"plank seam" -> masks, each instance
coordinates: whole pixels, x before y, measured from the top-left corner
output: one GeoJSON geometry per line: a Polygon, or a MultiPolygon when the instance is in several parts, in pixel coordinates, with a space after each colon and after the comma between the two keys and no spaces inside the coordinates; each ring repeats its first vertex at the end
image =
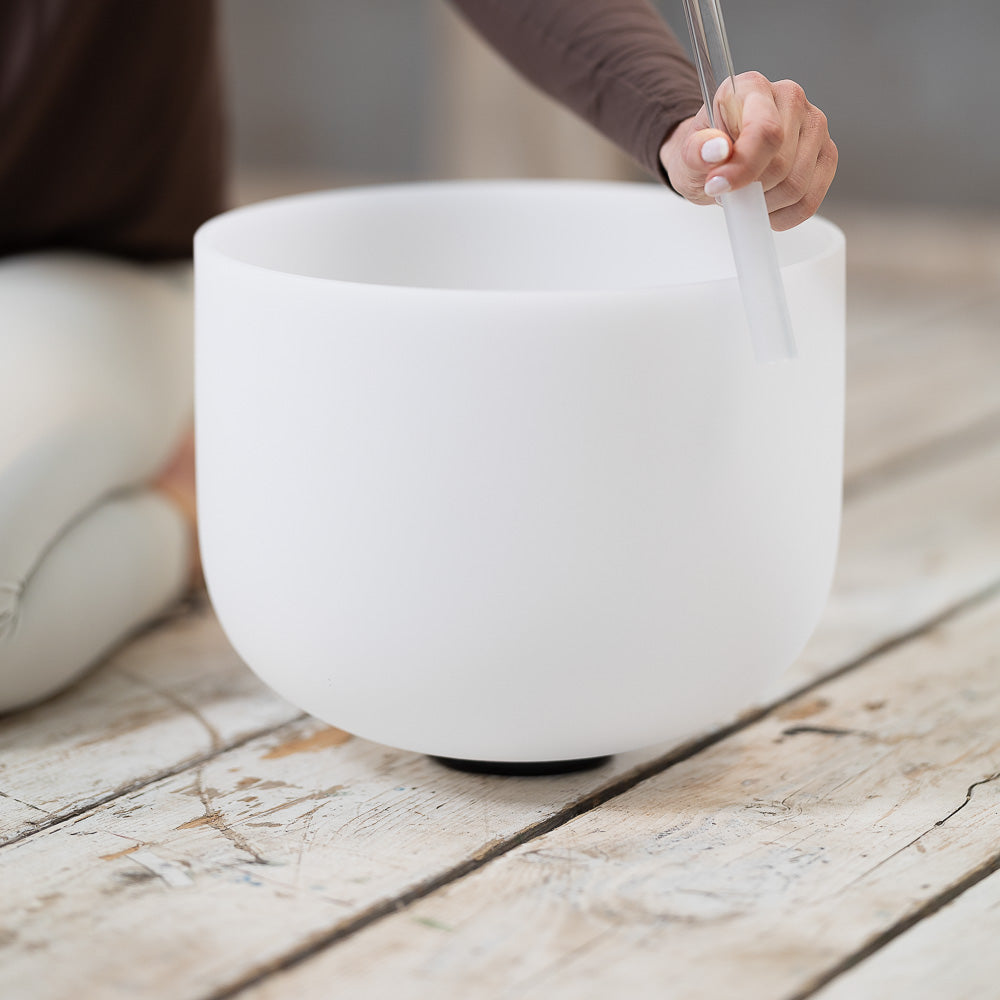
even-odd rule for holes
{"type": "Polygon", "coordinates": [[[403,911],[414,903],[463,878],[513,850],[556,829],[580,815],[622,794],[641,782],[698,753],[739,730],[766,713],[770,709],[754,713],[754,718],[745,717],[728,724],[725,728],[687,744],[627,772],[608,784],[590,793],[544,820],[535,823],[506,839],[495,842],[464,861],[412,887],[404,893],[373,905],[356,916],[232,984],[208,995],[204,1000],[226,1000],[278,973],[298,965],[343,940],[356,934],[382,919],[403,911]]]}
{"type": "Polygon", "coordinates": [[[156,774],[134,781],[103,796],[62,813],[49,813],[51,819],[13,837],[0,845],[1,851],[47,830],[52,829],[95,809],[161,781],[174,777],[187,771],[201,767],[220,755],[237,749],[259,738],[280,732],[284,728],[294,725],[309,717],[303,712],[276,726],[272,725],[250,732],[239,738],[203,754],[188,758],[156,774]]]}
{"type": "MultiPolygon", "coordinates": [[[[992,441],[994,430],[1000,438],[1000,414],[993,414],[974,424],[897,456],[878,468],[853,475],[845,480],[845,500],[853,500],[893,480],[905,478],[915,469],[932,467],[951,456],[965,457],[992,441]]],[[[249,741],[274,733],[307,717],[307,713],[301,713],[289,720],[257,730],[231,743],[221,742],[207,753],[186,759],[168,768],[129,784],[67,812],[48,812],[49,819],[0,844],[1,850],[126,795],[204,764],[222,754],[239,748],[249,741]]],[[[813,685],[825,683],[933,627],[955,614],[960,614],[969,603],[989,598],[990,586],[945,609],[922,625],[887,640],[831,672],[813,681],[813,685]]],[[[176,609],[162,616],[138,632],[133,638],[144,635],[165,623],[194,616],[207,606],[207,597],[201,592],[187,596],[176,609]]],[[[769,711],[812,689],[808,684],[768,707],[769,711]]],[[[197,710],[187,703],[154,688],[183,711],[194,714],[197,710]]],[[[210,739],[217,739],[211,728],[206,725],[210,739]]],[[[129,673],[130,679],[144,683],[129,673]]]]}
{"type": "MultiPolygon", "coordinates": [[[[873,956],[916,925],[939,911],[970,889],[1000,870],[1000,854],[997,854],[948,888],[872,938],[862,947],[815,977],[801,990],[788,996],[785,1000],[808,1000],[833,981],[873,956]]],[[[939,826],[952,816],[954,812],[934,825],[939,826]]]]}
{"type": "Polygon", "coordinates": [[[861,470],[845,477],[844,494],[845,503],[869,494],[880,488],[910,477],[914,473],[930,471],[965,459],[988,448],[1000,439],[1000,411],[986,415],[954,431],[932,438],[913,448],[902,451],[872,467],[861,470]]]}
{"type": "MultiPolygon", "coordinates": [[[[202,1000],[230,1000],[274,975],[299,965],[383,919],[403,911],[416,902],[469,875],[513,850],[562,826],[579,816],[623,794],[643,781],[653,777],[760,721],[787,704],[902,646],[923,634],[1000,596],[1000,579],[915,627],[886,641],[827,674],[795,689],[770,704],[750,710],[729,724],[635,768],[549,817],[524,829],[506,840],[496,842],[477,854],[396,896],[368,908],[349,920],[311,940],[233,983],[205,996],[202,1000]]],[[[788,1000],[804,1000],[810,994],[804,994],[788,1000]]]]}

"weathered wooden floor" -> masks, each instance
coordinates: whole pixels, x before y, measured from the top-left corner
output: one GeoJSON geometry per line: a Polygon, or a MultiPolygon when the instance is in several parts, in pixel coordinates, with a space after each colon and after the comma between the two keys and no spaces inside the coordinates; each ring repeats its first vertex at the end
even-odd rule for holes
{"type": "Polygon", "coordinates": [[[995,943],[1000,895],[1000,225],[906,218],[902,241],[876,216],[845,212],[850,263],[846,509],[839,571],[824,621],[805,653],[761,707],[692,742],[623,755],[598,771],[556,778],[489,778],[450,772],[421,757],[375,745],[317,723],[268,692],[230,651],[207,607],[193,605],[139,638],[76,687],[45,706],[0,720],[0,996],[5,1000],[391,997],[656,998],[996,998],[1000,993],[1000,952],[995,943]]]}

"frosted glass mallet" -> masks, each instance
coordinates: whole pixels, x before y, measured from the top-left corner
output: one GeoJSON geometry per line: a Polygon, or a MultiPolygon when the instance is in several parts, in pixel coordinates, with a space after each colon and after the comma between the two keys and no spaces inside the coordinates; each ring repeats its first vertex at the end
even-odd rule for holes
{"type": "MultiPolygon", "coordinates": [[[[758,363],[764,364],[796,358],[796,347],[761,182],[719,196],[724,212],[755,357],[758,363]]],[[[739,106],[732,60],[720,6],[718,0],[683,0],[704,100],[711,126],[732,134],[726,122],[716,120],[714,102],[719,89],[719,78],[728,79],[732,92],[723,99],[732,101],[732,113],[738,117],[739,106]]]]}

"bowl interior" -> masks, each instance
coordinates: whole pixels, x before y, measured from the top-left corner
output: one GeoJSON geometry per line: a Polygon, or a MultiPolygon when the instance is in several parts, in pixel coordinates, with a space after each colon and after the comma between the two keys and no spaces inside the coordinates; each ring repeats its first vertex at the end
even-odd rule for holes
{"type": "MultiPolygon", "coordinates": [[[[694,207],[657,185],[572,182],[459,182],[352,189],[284,198],[237,210],[208,223],[199,234],[199,250],[213,251],[246,264],[278,272],[342,282],[437,289],[524,291],[626,290],[729,279],[735,274],[721,209],[694,207]]],[[[783,268],[833,252],[842,238],[835,226],[815,218],[787,233],[776,235],[783,268]]]]}

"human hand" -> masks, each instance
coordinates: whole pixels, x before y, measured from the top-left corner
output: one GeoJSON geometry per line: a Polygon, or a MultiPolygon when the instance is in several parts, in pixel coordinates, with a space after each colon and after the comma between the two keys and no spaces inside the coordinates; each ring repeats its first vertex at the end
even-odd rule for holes
{"type": "Polygon", "coordinates": [[[727,81],[715,95],[715,121],[721,121],[735,138],[734,144],[724,132],[710,127],[706,106],[676,127],[660,150],[660,159],[676,192],[695,204],[710,204],[719,195],[761,180],[772,228],[777,231],[789,230],[812,216],[820,206],[833,179],[839,154],[829,134],[826,116],[807,100],[802,87],[790,80],[772,83],[760,73],[750,72],[736,76],[736,100],[727,81]]]}

